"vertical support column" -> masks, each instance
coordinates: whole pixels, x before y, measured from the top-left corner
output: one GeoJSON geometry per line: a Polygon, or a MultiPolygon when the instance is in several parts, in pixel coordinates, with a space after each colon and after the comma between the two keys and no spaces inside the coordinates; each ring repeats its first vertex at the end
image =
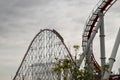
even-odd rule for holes
{"type": "MultiPolygon", "coordinates": [[[[100,19],[92,33],[91,37],[89,39],[86,47],[84,51],[83,52],[83,53],[80,57],[79,59],[78,66],[80,66],[85,56],[85,54],[89,52],[89,49],[90,45],[92,42],[95,36],[98,31],[98,29],[99,29],[101,25],[102,19],[100,18],[100,19]]],[[[101,16],[99,13],[99,17],[101,16]]]]}
{"type": "Polygon", "coordinates": [[[119,71],[119,75],[120,73],[120,68],[118,69],[119,71]]]}
{"type": "Polygon", "coordinates": [[[105,63],[106,65],[105,58],[106,60],[105,53],[105,40],[104,36],[105,38],[104,29],[104,15],[101,11],[100,16],[100,18],[102,22],[101,21],[100,32],[100,44],[101,58],[101,65],[102,67],[101,78],[104,74],[104,70],[105,72],[104,67],[105,63]]]}
{"type": "Polygon", "coordinates": [[[93,64],[91,60],[92,51],[91,47],[92,49],[92,41],[90,45],[90,46],[88,50],[89,50],[87,54],[86,55],[86,62],[87,60],[86,65],[87,68],[86,73],[87,76],[86,77],[87,80],[87,77],[91,77],[92,80],[93,78],[93,67],[94,69],[93,64]],[[90,76],[88,76],[88,75],[89,75],[90,76]]]}
{"type": "Polygon", "coordinates": [[[109,67],[108,71],[105,71],[104,79],[108,79],[111,73],[112,68],[115,61],[116,56],[118,48],[119,48],[120,40],[120,27],[119,29],[115,43],[112,51],[111,56],[109,59],[109,67]]]}
{"type": "MultiPolygon", "coordinates": [[[[92,48],[91,50],[92,46],[92,41],[89,48],[88,47],[88,52],[84,55],[86,55],[86,66],[90,68],[91,68],[92,63],[91,58],[92,48]]],[[[92,74],[92,71],[89,72],[92,74]]]]}
{"type": "Polygon", "coordinates": [[[92,43],[91,42],[89,49],[88,48],[88,53],[86,53],[86,61],[87,59],[90,63],[91,61],[91,55],[92,51],[91,53],[91,47],[92,43]]]}

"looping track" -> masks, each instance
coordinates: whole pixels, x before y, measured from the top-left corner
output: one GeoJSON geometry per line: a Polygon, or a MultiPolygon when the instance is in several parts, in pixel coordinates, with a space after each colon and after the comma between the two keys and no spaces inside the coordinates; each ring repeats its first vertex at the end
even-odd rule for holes
{"type": "MultiPolygon", "coordinates": [[[[86,23],[84,31],[82,37],[82,41],[83,51],[84,51],[87,45],[87,43],[89,39],[91,36],[93,29],[95,28],[99,21],[99,14],[98,16],[99,12],[102,12],[104,16],[105,14],[109,9],[117,0],[102,0],[100,1],[99,2],[96,7],[92,12],[88,18],[87,22],[86,23]]],[[[92,53],[91,57],[93,61],[96,68],[100,71],[100,67],[96,60],[95,59],[93,54],[92,53]]]]}

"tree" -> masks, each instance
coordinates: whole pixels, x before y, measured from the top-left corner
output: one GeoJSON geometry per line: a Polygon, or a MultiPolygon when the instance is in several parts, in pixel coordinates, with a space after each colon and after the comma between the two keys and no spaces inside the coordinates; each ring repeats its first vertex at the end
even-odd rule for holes
{"type": "MultiPolygon", "coordinates": [[[[82,69],[80,69],[77,67],[76,66],[73,62],[72,60],[71,62],[71,58],[69,56],[65,56],[65,59],[60,60],[62,59],[57,59],[56,57],[56,62],[53,68],[52,67],[52,71],[56,73],[58,76],[62,76],[63,78],[63,80],[94,80],[94,76],[93,72],[91,74],[91,71],[94,71],[96,69],[94,67],[89,65],[90,64],[89,61],[86,61],[86,64],[89,64],[87,65],[82,69]]],[[[79,48],[79,46],[77,45],[72,46],[74,47],[75,51],[76,53],[79,48]]],[[[75,63],[77,64],[78,63],[77,56],[78,55],[75,55],[74,60],[75,63]]]]}

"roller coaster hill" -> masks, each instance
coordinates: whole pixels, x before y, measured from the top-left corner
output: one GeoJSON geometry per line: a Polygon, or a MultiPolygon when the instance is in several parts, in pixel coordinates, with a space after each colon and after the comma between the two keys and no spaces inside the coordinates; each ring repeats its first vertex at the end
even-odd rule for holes
{"type": "MultiPolygon", "coordinates": [[[[120,80],[120,74],[116,75],[113,75],[111,74],[113,65],[114,64],[118,48],[119,48],[120,40],[120,27],[113,47],[111,54],[111,55],[109,59],[109,63],[107,64],[106,62],[105,49],[105,43],[104,24],[104,17],[106,13],[115,2],[117,2],[117,0],[100,0],[96,7],[94,8],[87,21],[86,22],[84,30],[82,37],[82,44],[83,52],[80,56],[77,63],[74,62],[73,56],[64,42],[64,40],[60,34],[55,30],[46,29],[40,30],[41,31],[37,34],[36,35],[30,44],[26,53],[15,75],[13,79],[14,80],[63,80],[62,76],[59,76],[50,69],[55,65],[56,61],[55,59],[64,60],[65,58],[65,56],[69,56],[74,66],[78,68],[79,71],[81,66],[81,65],[84,60],[85,66],[91,67],[91,66],[95,68],[95,71],[90,71],[91,74],[94,74],[94,80],[120,80]],[[101,65],[100,63],[99,65],[94,56],[93,47],[93,41],[99,29],[100,39],[100,49],[101,61],[101,65]],[[105,68],[106,64],[108,65],[107,71],[105,68]],[[90,63],[89,65],[87,62],[88,60],[90,63]]],[[[75,79],[74,79],[72,74],[69,71],[69,75],[67,80],[77,80],[75,79]]],[[[89,79],[84,79],[87,80],[91,80],[89,79]]]]}

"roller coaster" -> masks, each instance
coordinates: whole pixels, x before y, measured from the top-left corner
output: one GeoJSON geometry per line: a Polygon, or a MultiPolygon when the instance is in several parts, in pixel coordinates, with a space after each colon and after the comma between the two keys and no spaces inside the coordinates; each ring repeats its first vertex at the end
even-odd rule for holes
{"type": "Polygon", "coordinates": [[[30,44],[26,53],[15,75],[13,79],[14,80],[63,80],[59,78],[55,73],[51,71],[52,66],[54,66],[56,60],[54,58],[63,59],[65,58],[65,56],[69,55],[74,64],[79,68],[80,68],[82,63],[85,60],[83,59],[88,59],[98,71],[99,75],[100,75],[100,79],[118,80],[120,77],[120,75],[111,75],[111,71],[114,63],[118,48],[119,48],[120,38],[120,27],[119,29],[117,37],[112,51],[111,56],[109,59],[109,64],[108,62],[109,67],[107,72],[104,68],[105,64],[106,66],[106,62],[105,57],[106,59],[105,52],[105,41],[104,36],[105,38],[104,29],[104,17],[106,13],[110,8],[117,0],[100,0],[97,5],[92,11],[85,24],[84,33],[83,31],[82,40],[83,54],[79,57],[79,61],[77,64],[75,63],[71,53],[68,48],[64,42],[64,40],[60,34],[55,30],[46,29],[40,30],[40,31],[34,38],[30,44]],[[101,65],[100,63],[99,65],[94,56],[93,47],[93,41],[99,29],[100,31],[100,45],[101,61],[101,65]]]}

